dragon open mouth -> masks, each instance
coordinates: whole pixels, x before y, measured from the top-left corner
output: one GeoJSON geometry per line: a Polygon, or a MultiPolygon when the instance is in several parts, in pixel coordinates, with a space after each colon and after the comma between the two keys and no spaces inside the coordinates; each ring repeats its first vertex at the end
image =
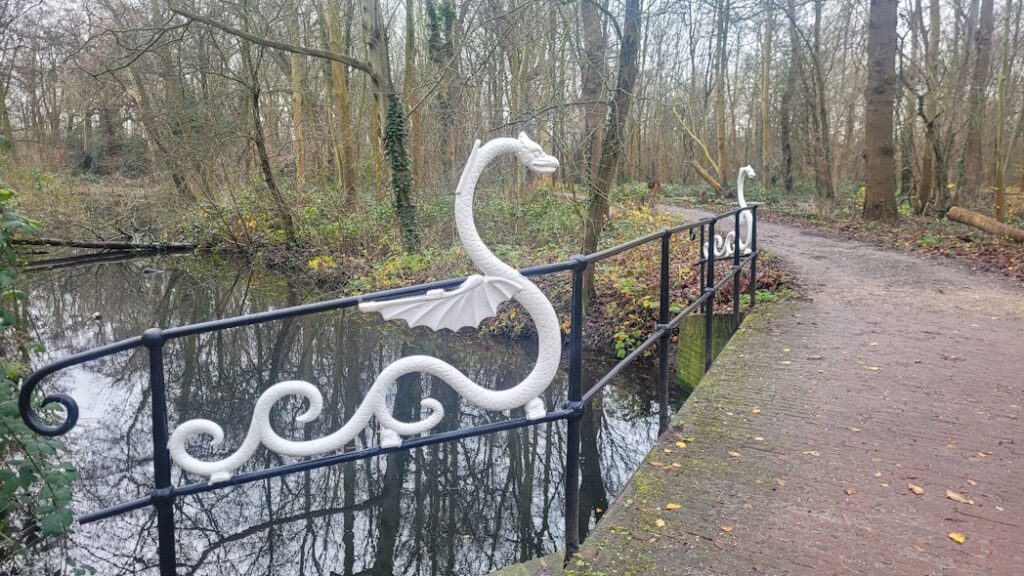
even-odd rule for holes
{"type": "Polygon", "coordinates": [[[558,161],[554,156],[546,155],[531,160],[527,165],[529,169],[535,172],[544,174],[553,173],[560,166],[558,161]]]}

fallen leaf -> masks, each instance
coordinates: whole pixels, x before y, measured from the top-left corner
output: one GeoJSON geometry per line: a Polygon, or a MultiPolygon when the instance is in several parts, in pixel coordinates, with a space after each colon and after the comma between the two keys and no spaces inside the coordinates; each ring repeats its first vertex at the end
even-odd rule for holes
{"type": "Polygon", "coordinates": [[[779,478],[777,478],[776,481],[779,487],[784,487],[786,484],[786,480],[779,478]]]}
{"type": "Polygon", "coordinates": [[[652,461],[650,464],[655,467],[659,467],[663,466],[663,463],[659,461],[652,461]]]}
{"type": "Polygon", "coordinates": [[[669,454],[673,453],[673,450],[666,448],[665,450],[664,448],[664,453],[668,453],[669,454]]]}
{"type": "Polygon", "coordinates": [[[599,513],[603,512],[603,509],[599,507],[596,507],[595,510],[596,513],[601,514],[599,513]]]}
{"type": "Polygon", "coordinates": [[[720,527],[723,532],[730,533],[733,529],[733,527],[729,525],[721,525],[720,527]]]}
{"type": "Polygon", "coordinates": [[[677,468],[681,468],[681,464],[680,464],[677,462],[673,462],[672,465],[672,467],[677,468]]]}
{"type": "Polygon", "coordinates": [[[978,483],[975,480],[971,479],[967,479],[968,484],[972,486],[974,486],[978,483]]]}
{"type": "Polygon", "coordinates": [[[660,528],[664,528],[666,524],[664,520],[659,518],[655,521],[655,525],[660,528]]]}
{"type": "Polygon", "coordinates": [[[846,495],[850,496],[856,493],[855,489],[851,487],[847,487],[844,491],[846,495]]]}
{"type": "Polygon", "coordinates": [[[741,456],[740,453],[734,451],[730,451],[729,450],[728,455],[734,458],[738,458],[741,456]]]}
{"type": "Polygon", "coordinates": [[[753,408],[752,408],[751,412],[756,414],[761,412],[761,410],[759,407],[755,407],[753,408]]]}
{"type": "Polygon", "coordinates": [[[947,536],[952,540],[962,545],[965,541],[965,537],[962,533],[954,532],[950,532],[947,536]]]}
{"type": "Polygon", "coordinates": [[[908,489],[917,495],[921,495],[924,493],[924,489],[921,487],[917,485],[912,483],[908,483],[908,489]]]}
{"type": "Polygon", "coordinates": [[[666,510],[676,510],[681,508],[681,505],[674,503],[667,503],[665,507],[666,510]]]}
{"type": "Polygon", "coordinates": [[[972,505],[974,504],[973,500],[962,495],[947,489],[946,492],[946,497],[956,502],[972,505]]]}
{"type": "Polygon", "coordinates": [[[685,449],[687,445],[685,441],[678,441],[675,443],[677,447],[681,449],[685,449]]]}
{"type": "Polygon", "coordinates": [[[996,510],[1001,512],[1004,511],[1004,508],[1001,506],[996,505],[995,508],[996,510]]]}

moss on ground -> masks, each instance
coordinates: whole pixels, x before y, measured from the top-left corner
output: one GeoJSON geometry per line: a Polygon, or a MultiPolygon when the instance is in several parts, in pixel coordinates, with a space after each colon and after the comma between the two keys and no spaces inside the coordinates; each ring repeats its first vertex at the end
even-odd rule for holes
{"type": "MultiPolygon", "coordinates": [[[[698,388],[671,420],[670,427],[653,448],[582,548],[578,565],[570,567],[566,574],[593,576],[601,574],[674,574],[673,566],[656,565],[647,551],[652,548],[675,547],[684,539],[709,542],[710,536],[697,528],[673,522],[673,512],[665,509],[675,494],[684,493],[704,482],[729,482],[752,492],[770,491],[775,487],[768,473],[746,462],[741,467],[724,452],[744,439],[729,423],[730,413],[739,414],[744,407],[733,406],[736,389],[751,390],[754,394],[775,392],[756,388],[761,384],[742,357],[746,354],[757,353],[765,338],[770,338],[770,317],[788,313],[794,304],[790,301],[760,306],[752,311],[720,354],[713,369],[702,379],[698,388]],[[677,470],[664,464],[673,458],[682,465],[677,470]],[[665,526],[656,526],[660,518],[668,519],[665,526]],[[681,440],[687,445],[680,450],[675,443],[681,440]]],[[[684,553],[698,555],[705,553],[700,546],[688,546],[684,553]]],[[[667,556],[684,552],[669,550],[667,556]]]]}

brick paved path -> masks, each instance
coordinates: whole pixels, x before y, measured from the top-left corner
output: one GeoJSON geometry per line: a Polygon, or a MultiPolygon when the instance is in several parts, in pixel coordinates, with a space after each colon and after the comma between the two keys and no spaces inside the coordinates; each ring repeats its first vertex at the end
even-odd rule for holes
{"type": "Polygon", "coordinates": [[[804,285],[805,299],[767,306],[751,317],[734,339],[586,544],[582,552],[586,571],[607,574],[1024,574],[1024,325],[1024,290],[1003,277],[973,272],[950,261],[934,261],[778,225],[759,223],[759,245],[782,257],[804,285]],[[947,489],[973,502],[973,506],[948,499],[947,489]],[[960,545],[946,535],[961,532],[966,540],[960,545]],[[910,491],[908,483],[924,489],[920,496],[910,491]],[[674,443],[690,435],[683,450],[674,443]],[[680,504],[679,510],[665,510],[668,503],[680,504]]]}

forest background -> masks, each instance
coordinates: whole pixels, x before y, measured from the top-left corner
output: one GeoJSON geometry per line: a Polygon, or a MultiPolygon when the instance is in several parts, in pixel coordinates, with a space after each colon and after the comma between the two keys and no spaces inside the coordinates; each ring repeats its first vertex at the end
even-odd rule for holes
{"type": "Polygon", "coordinates": [[[311,268],[366,264],[428,252],[450,240],[450,226],[436,230],[473,140],[527,132],[563,162],[553,181],[537,181],[508,165],[492,185],[499,197],[520,201],[540,186],[577,200],[574,210],[586,231],[569,251],[593,250],[620,184],[641,183],[666,196],[731,196],[737,167],[752,163],[761,181],[749,196],[822,214],[855,215],[889,222],[918,213],[938,222],[955,203],[1019,225],[1024,173],[1021,0],[852,1],[836,0],[579,1],[301,0],[219,2],[7,0],[0,8],[0,134],[4,134],[6,181],[19,191],[22,210],[43,222],[48,235],[88,239],[183,241],[250,251],[282,245],[311,268]]]}

